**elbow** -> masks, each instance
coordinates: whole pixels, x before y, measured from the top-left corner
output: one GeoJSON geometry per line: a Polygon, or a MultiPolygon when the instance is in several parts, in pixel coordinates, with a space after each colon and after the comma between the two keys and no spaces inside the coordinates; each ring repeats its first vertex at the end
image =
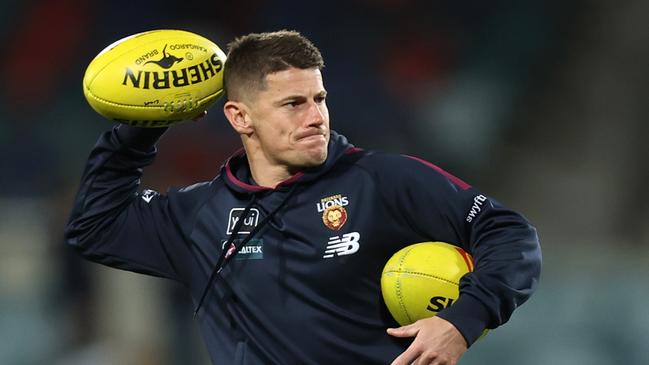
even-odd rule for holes
{"type": "Polygon", "coordinates": [[[65,245],[72,248],[84,257],[92,256],[93,249],[95,245],[93,243],[98,241],[93,238],[93,229],[81,223],[80,220],[75,220],[71,219],[65,227],[63,236],[65,245]]]}
{"type": "Polygon", "coordinates": [[[533,272],[535,273],[535,277],[538,282],[540,278],[542,266],[542,252],[540,242],[536,228],[530,225],[531,234],[530,232],[531,240],[531,249],[528,255],[530,263],[533,267],[533,272]]]}
{"type": "Polygon", "coordinates": [[[66,226],[64,230],[64,242],[66,246],[74,248],[75,250],[83,255],[85,249],[87,249],[87,245],[84,244],[83,233],[75,223],[74,221],[70,221],[66,226]]]}
{"type": "Polygon", "coordinates": [[[536,290],[540,282],[543,261],[541,247],[536,229],[530,225],[530,231],[527,239],[523,240],[522,258],[521,262],[522,266],[519,271],[525,279],[520,288],[522,289],[524,300],[525,302],[536,290]]]}

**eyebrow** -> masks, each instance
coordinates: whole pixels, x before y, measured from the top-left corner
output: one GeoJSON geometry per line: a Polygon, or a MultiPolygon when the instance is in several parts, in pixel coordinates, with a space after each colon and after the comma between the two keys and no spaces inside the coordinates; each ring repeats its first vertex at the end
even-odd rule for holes
{"type": "MultiPolygon", "coordinates": [[[[287,102],[295,100],[296,101],[304,100],[308,98],[302,95],[291,95],[281,99],[274,103],[277,105],[282,105],[287,102]]],[[[319,92],[313,97],[326,97],[327,93],[326,89],[321,91],[319,92]]]]}

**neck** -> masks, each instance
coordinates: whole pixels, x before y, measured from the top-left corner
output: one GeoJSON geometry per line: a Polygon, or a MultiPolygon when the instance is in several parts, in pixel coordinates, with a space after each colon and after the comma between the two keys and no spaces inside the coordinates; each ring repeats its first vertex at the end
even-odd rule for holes
{"type": "Polygon", "coordinates": [[[289,167],[276,162],[268,158],[262,149],[252,143],[244,141],[244,146],[249,166],[253,179],[259,186],[273,188],[279,184],[295,175],[296,171],[291,171],[289,167]]]}
{"type": "Polygon", "coordinates": [[[248,155],[248,160],[252,176],[255,181],[259,186],[266,187],[275,188],[277,185],[295,175],[290,173],[287,169],[281,166],[266,165],[255,160],[248,155]]]}

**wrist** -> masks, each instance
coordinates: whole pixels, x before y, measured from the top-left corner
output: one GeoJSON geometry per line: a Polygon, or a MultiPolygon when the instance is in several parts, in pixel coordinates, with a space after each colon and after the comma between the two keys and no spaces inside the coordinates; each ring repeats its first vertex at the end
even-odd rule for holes
{"type": "Polygon", "coordinates": [[[490,316],[486,306],[472,296],[468,295],[461,296],[453,305],[445,309],[438,314],[439,317],[446,320],[455,326],[455,327],[465,339],[468,348],[480,337],[490,321],[490,316]]]}
{"type": "Polygon", "coordinates": [[[158,128],[145,128],[137,127],[121,124],[114,128],[115,135],[120,143],[123,146],[145,152],[152,149],[160,138],[166,131],[168,127],[158,128]]]}

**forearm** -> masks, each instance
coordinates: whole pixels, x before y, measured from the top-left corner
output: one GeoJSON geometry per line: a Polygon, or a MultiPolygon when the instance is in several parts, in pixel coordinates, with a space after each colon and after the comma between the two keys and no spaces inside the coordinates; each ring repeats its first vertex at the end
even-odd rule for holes
{"type": "Polygon", "coordinates": [[[528,299],[534,292],[539,282],[541,266],[541,254],[539,241],[534,227],[518,214],[497,206],[485,211],[478,221],[474,222],[471,250],[476,263],[474,272],[470,273],[463,278],[460,284],[460,296],[456,303],[438,314],[443,318],[448,320],[458,328],[470,345],[479,337],[485,328],[495,328],[507,322],[514,310],[528,299]]]}
{"type": "Polygon", "coordinates": [[[67,242],[75,246],[82,245],[88,237],[95,236],[102,232],[106,232],[108,227],[116,217],[134,197],[139,184],[143,168],[152,163],[156,153],[154,145],[160,136],[164,133],[164,129],[147,129],[131,127],[122,125],[102,134],[89,156],[75,200],[73,209],[66,227],[65,236],[67,242]]]}

